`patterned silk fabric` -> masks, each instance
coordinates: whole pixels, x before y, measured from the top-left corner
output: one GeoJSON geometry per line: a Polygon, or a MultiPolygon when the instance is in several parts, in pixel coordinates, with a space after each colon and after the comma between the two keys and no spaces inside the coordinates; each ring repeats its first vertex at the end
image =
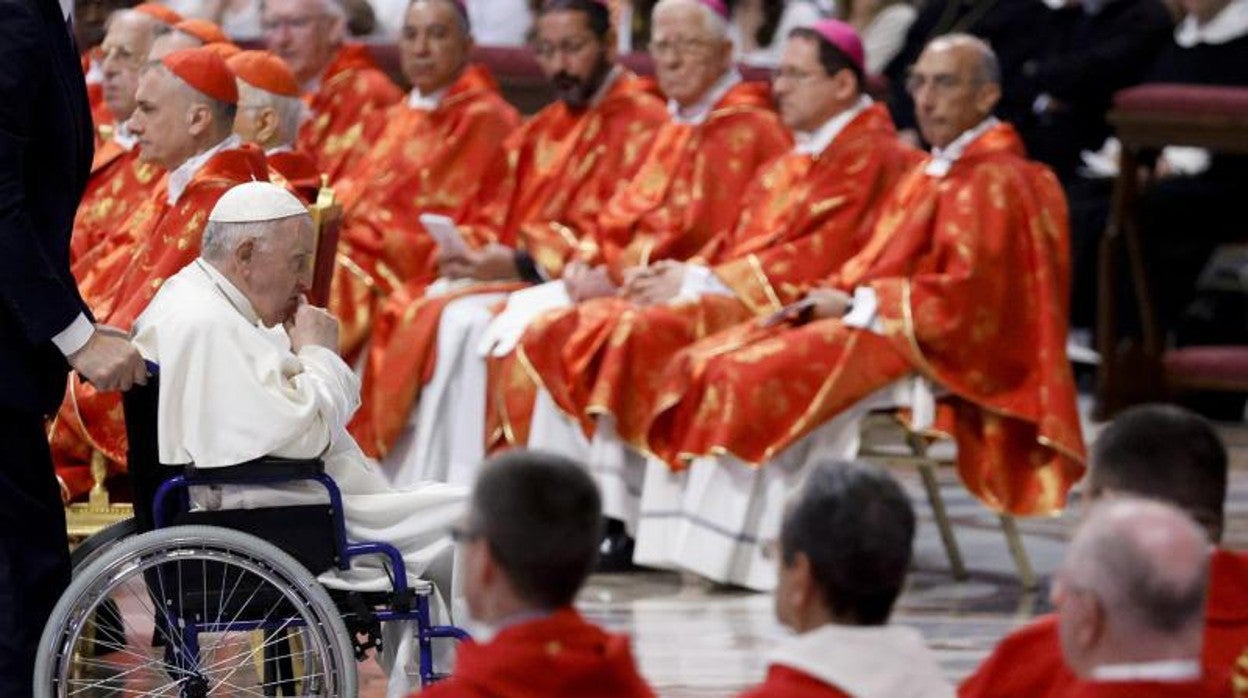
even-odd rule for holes
{"type": "Polygon", "coordinates": [[[878,294],[880,333],[850,327],[832,318],[795,327],[742,325],[710,337],[677,354],[667,368],[648,435],[648,448],[678,469],[695,456],[728,453],[746,462],[761,464],[854,403],[901,378],[916,373],[930,379],[950,393],[939,402],[937,425],[957,439],[959,473],[970,491],[991,508],[1020,515],[1050,514],[1063,508],[1068,490],[1084,472],[1084,450],[1071,371],[1065,356],[1069,256],[1066,205],[1061,189],[1050,170],[1024,159],[1022,144],[1012,127],[1001,124],[976,139],[943,179],[930,176],[920,167],[905,178],[883,212],[870,241],[831,281],[845,291],[867,285],[878,294]]]}
{"type": "MultiPolygon", "coordinates": [[[[194,176],[176,203],[169,206],[164,185],[158,186],[120,227],[130,234],[130,243],[117,245],[80,286],[84,297],[92,306],[97,322],[128,331],[166,278],[193,261],[199,255],[202,233],[212,208],[227,190],[240,183],[267,179],[268,171],[262,151],[250,145],[235,149],[226,149],[212,156],[194,176]]],[[[100,451],[115,464],[124,463],[125,433],[119,393],[100,394],[74,376],[51,433],[51,444],[58,471],[74,497],[88,490],[92,481],[87,467],[92,449],[100,451]]]]}
{"type": "MultiPolygon", "coordinates": [[[[740,83],[731,88],[713,108],[704,122],[697,124],[670,122],[659,129],[646,159],[635,176],[607,204],[599,219],[599,255],[618,284],[625,269],[667,259],[685,260],[695,254],[717,235],[726,234],[736,223],[744,204],[743,196],[761,167],[791,148],[791,137],[770,106],[767,85],[760,83],[740,83]]],[[[493,361],[487,431],[491,448],[499,447],[501,439],[513,444],[525,444],[536,387],[519,351],[499,361],[493,361]]]]}
{"type": "Polygon", "coordinates": [[[364,130],[370,116],[398,102],[403,96],[401,91],[377,66],[366,47],[356,44],[345,44],[326,69],[317,93],[304,96],[313,116],[300,128],[296,149],[312,156],[319,172],[327,174],[334,182],[343,174],[352,156],[368,143],[364,130]]]}
{"type": "Polygon", "coordinates": [[[164,180],[164,170],[157,165],[140,162],[138,145],[128,150],[110,139],[97,147],[93,161],[91,174],[76,216],[71,244],[71,257],[74,273],[80,282],[98,262],[108,256],[114,245],[130,238],[121,225],[151,194],[164,180]]]}
{"type": "MultiPolygon", "coordinates": [[[[597,260],[596,219],[607,201],[630,180],[643,160],[658,126],[667,119],[666,111],[651,82],[623,72],[598,102],[587,110],[573,111],[559,101],[540,111],[507,138],[508,176],[480,191],[461,230],[476,243],[493,240],[526,250],[545,274],[557,279],[566,263],[574,258],[589,262],[597,260]]],[[[436,363],[437,330],[445,305],[468,294],[512,291],[522,285],[507,282],[482,284],[433,298],[398,291],[388,299],[373,330],[363,382],[363,403],[350,428],[366,452],[378,458],[389,451],[412,410],[436,363]]]]}
{"type": "Polygon", "coordinates": [[[737,295],[711,295],[641,308],[622,298],[599,299],[541,317],[524,335],[521,349],[535,374],[561,410],[581,421],[587,436],[591,435],[596,415],[612,414],[618,436],[635,447],[644,448],[644,434],[665,364],[674,353],[705,336],[795,300],[808,287],[837,269],[864,246],[885,197],[906,171],[922,158],[918,151],[899,142],[885,107],[876,104],[861,113],[816,157],[792,151],[765,168],[745,195],[746,204],[737,226],[715,239],[698,255],[737,295]]]}

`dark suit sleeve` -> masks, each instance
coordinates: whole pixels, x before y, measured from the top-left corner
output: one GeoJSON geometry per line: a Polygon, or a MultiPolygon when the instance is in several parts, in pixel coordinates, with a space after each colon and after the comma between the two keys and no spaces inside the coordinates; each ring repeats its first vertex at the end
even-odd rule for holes
{"type": "Polygon", "coordinates": [[[45,32],[29,5],[11,0],[0,0],[0,301],[17,321],[27,341],[34,345],[43,344],[69,325],[84,308],[77,291],[54,266],[40,240],[41,236],[65,235],[68,231],[37,230],[28,208],[28,200],[38,192],[27,192],[23,168],[36,117],[31,107],[39,90],[59,89],[55,81],[40,77],[49,70],[49,52],[41,49],[45,32]]]}

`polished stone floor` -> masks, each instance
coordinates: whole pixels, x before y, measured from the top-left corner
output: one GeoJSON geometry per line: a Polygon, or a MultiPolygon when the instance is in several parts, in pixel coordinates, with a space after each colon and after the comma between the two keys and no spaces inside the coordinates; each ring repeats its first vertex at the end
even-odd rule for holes
{"type": "MultiPolygon", "coordinates": [[[[916,470],[895,464],[891,469],[911,493],[921,520],[913,574],[893,620],[919,628],[936,652],[948,676],[956,681],[971,671],[1005,632],[1048,608],[1047,579],[1057,565],[1079,509],[1077,489],[1072,507],[1062,517],[1018,522],[1029,558],[1042,579],[1039,591],[1026,592],[1019,586],[1008,549],[996,517],[976,503],[958,483],[951,468],[940,473],[941,487],[970,575],[964,582],[953,580],[916,470]]],[[[762,678],[767,649],[787,633],[773,620],[770,595],[718,588],[694,578],[660,571],[625,575],[596,575],[580,597],[580,608],[589,617],[614,630],[631,633],[640,668],[660,695],[669,698],[729,696],[762,678]]],[[[1227,424],[1220,428],[1233,454],[1226,545],[1248,550],[1248,426],[1227,424]]],[[[384,696],[379,672],[363,664],[364,696],[384,696]]],[[[1095,437],[1096,425],[1088,424],[1087,438],[1095,437]]]]}

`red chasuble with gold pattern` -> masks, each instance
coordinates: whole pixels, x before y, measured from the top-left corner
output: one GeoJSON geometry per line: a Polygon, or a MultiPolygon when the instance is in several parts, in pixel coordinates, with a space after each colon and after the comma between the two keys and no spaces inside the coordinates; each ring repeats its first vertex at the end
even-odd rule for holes
{"type": "Polygon", "coordinates": [[[418,221],[422,213],[436,213],[463,219],[464,209],[484,184],[505,177],[507,165],[503,150],[504,140],[519,123],[519,114],[502,97],[494,80],[483,66],[469,66],[448,90],[434,110],[417,109],[401,103],[378,115],[385,123],[367,153],[358,160],[338,190],[345,209],[338,265],[331,293],[330,309],[342,322],[342,349],[344,356],[353,356],[367,338],[380,299],[407,284],[418,289],[434,279],[436,244],[418,221]]]}
{"type": "Polygon", "coordinates": [[[618,436],[635,447],[643,448],[645,431],[666,362],[677,351],[705,336],[796,300],[810,285],[829,275],[860,250],[870,233],[882,202],[903,175],[922,158],[920,152],[900,142],[884,105],[873,105],[857,115],[820,155],[791,152],[767,166],[744,196],[745,205],[736,227],[710,242],[695,260],[713,268],[715,275],[737,295],[711,295],[642,308],[623,298],[601,298],[542,316],[525,332],[519,349],[558,407],[581,422],[588,437],[592,434],[594,416],[612,414],[618,436]]]}
{"type": "Polygon", "coordinates": [[[121,231],[121,225],[152,193],[164,179],[164,170],[156,165],[139,161],[139,146],[127,149],[111,139],[96,148],[90,176],[76,215],[71,243],[71,260],[76,277],[81,282],[87,270],[110,254],[109,240],[121,231]]]}
{"type": "Polygon", "coordinates": [[[367,142],[364,136],[367,121],[371,115],[396,103],[402,98],[402,92],[378,67],[365,45],[347,44],[342,47],[326,69],[316,93],[304,97],[313,115],[301,128],[297,140],[297,149],[312,156],[319,172],[326,174],[335,182],[342,174],[349,160],[367,142]]]}
{"type": "Polygon", "coordinates": [[[763,463],[849,406],[904,377],[918,373],[949,392],[939,405],[938,425],[957,439],[959,474],[969,490],[989,507],[1018,515],[1041,515],[1061,510],[1070,487],[1083,474],[1084,451],[1071,371],[1065,355],[1069,255],[1066,204],[1059,184],[1048,169],[1025,159],[1020,139],[1010,125],[997,124],[973,141],[945,177],[932,177],[920,167],[905,178],[883,212],[869,243],[835,275],[833,284],[845,290],[867,285],[877,294],[879,332],[851,327],[834,318],[797,327],[745,325],[712,336],[678,353],[668,365],[646,445],[676,469],[693,457],[726,452],[748,463],[763,463]]]}
{"type": "MultiPolygon", "coordinates": [[[[596,219],[607,201],[630,180],[643,160],[657,128],[668,117],[663,102],[654,94],[652,82],[625,72],[615,79],[599,102],[584,111],[573,111],[560,101],[543,109],[507,138],[509,173],[497,188],[482,190],[463,230],[467,237],[476,241],[492,239],[526,250],[549,278],[558,278],[566,262],[577,257],[593,262],[601,245],[595,239],[596,219]]],[[[452,301],[469,294],[508,291],[522,286],[518,283],[489,283],[441,296],[411,298],[407,293],[395,293],[388,299],[374,328],[363,378],[363,402],[350,428],[366,452],[378,458],[389,451],[417,400],[422,385],[430,379],[436,360],[437,329],[443,309],[452,301]]]]}
{"type": "MultiPolygon", "coordinates": [[[[771,108],[766,84],[743,81],[732,87],[712,109],[705,121],[697,124],[670,122],[659,129],[646,160],[632,180],[609,201],[599,218],[600,255],[617,283],[626,269],[666,259],[686,260],[703,248],[711,239],[733,228],[743,208],[743,196],[760,168],[792,147],[789,133],[771,108]]],[[[502,359],[492,361],[490,412],[487,416],[487,434],[493,448],[502,439],[516,446],[527,442],[528,425],[536,387],[520,353],[502,359]]]]}
{"type": "MultiPolygon", "coordinates": [[[[222,194],[239,183],[265,180],[269,174],[262,150],[249,145],[216,153],[197,171],[176,203],[169,205],[166,187],[160,185],[123,225],[132,235],[133,245],[118,248],[80,285],[84,297],[91,304],[98,322],[127,332],[166,278],[193,261],[199,254],[201,238],[209,214],[222,194]]],[[[92,450],[99,450],[114,464],[124,463],[125,433],[120,399],[118,393],[99,393],[73,375],[66,399],[54,423],[50,441],[58,472],[74,497],[83,493],[92,486],[88,465],[92,450]]]]}

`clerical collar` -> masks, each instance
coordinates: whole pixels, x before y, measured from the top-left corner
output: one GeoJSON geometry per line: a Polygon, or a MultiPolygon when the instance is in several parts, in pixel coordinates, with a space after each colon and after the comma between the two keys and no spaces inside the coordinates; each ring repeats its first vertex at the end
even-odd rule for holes
{"type": "Polygon", "coordinates": [[[856,103],[830,119],[814,131],[795,133],[795,152],[811,156],[816,156],[823,152],[849,123],[872,104],[871,98],[863,94],[856,103]]]}
{"type": "Polygon", "coordinates": [[[120,146],[127,151],[132,151],[138,141],[136,136],[132,134],[128,127],[128,121],[123,121],[115,124],[112,135],[112,139],[120,146]]]}
{"type": "Polygon", "coordinates": [[[169,174],[167,181],[168,204],[172,205],[176,204],[194,176],[207,162],[212,157],[223,150],[241,147],[241,139],[236,135],[231,135],[213,147],[188,159],[169,174]]]}
{"type": "Polygon", "coordinates": [[[1106,665],[1095,667],[1091,673],[1092,680],[1100,682],[1119,682],[1138,681],[1179,683],[1199,680],[1201,676],[1201,665],[1197,659],[1189,660],[1174,660],[1106,665]]]}
{"type": "Polygon", "coordinates": [[[956,161],[960,159],[967,147],[984,133],[999,124],[999,120],[991,116],[976,126],[964,132],[944,148],[933,148],[930,159],[924,170],[927,175],[935,177],[942,177],[946,176],[956,161]]]}
{"type": "Polygon", "coordinates": [[[1248,34],[1248,0],[1233,0],[1210,20],[1203,25],[1199,25],[1195,17],[1190,14],[1183,19],[1175,30],[1175,41],[1180,47],[1191,48],[1201,43],[1215,45],[1224,44],[1248,34]]]}
{"type": "Polygon", "coordinates": [[[293,152],[293,148],[287,144],[282,145],[266,150],[266,156],[270,156],[276,154],[289,152],[293,152]]]}
{"type": "Polygon", "coordinates": [[[741,75],[735,68],[726,72],[707,92],[700,101],[689,107],[682,107],[674,100],[668,100],[668,112],[674,122],[682,124],[699,125],[707,119],[715,105],[735,86],[743,80],[741,75]]]}
{"type": "Polygon", "coordinates": [[[210,263],[205,261],[202,257],[196,259],[194,263],[205,275],[210,282],[220,291],[225,298],[251,325],[259,327],[263,325],[251,303],[244,294],[217,269],[210,263]]]}
{"type": "Polygon", "coordinates": [[[449,89],[449,85],[424,96],[417,88],[413,88],[409,95],[408,102],[408,106],[413,109],[428,111],[433,111],[437,109],[449,89]]]}

